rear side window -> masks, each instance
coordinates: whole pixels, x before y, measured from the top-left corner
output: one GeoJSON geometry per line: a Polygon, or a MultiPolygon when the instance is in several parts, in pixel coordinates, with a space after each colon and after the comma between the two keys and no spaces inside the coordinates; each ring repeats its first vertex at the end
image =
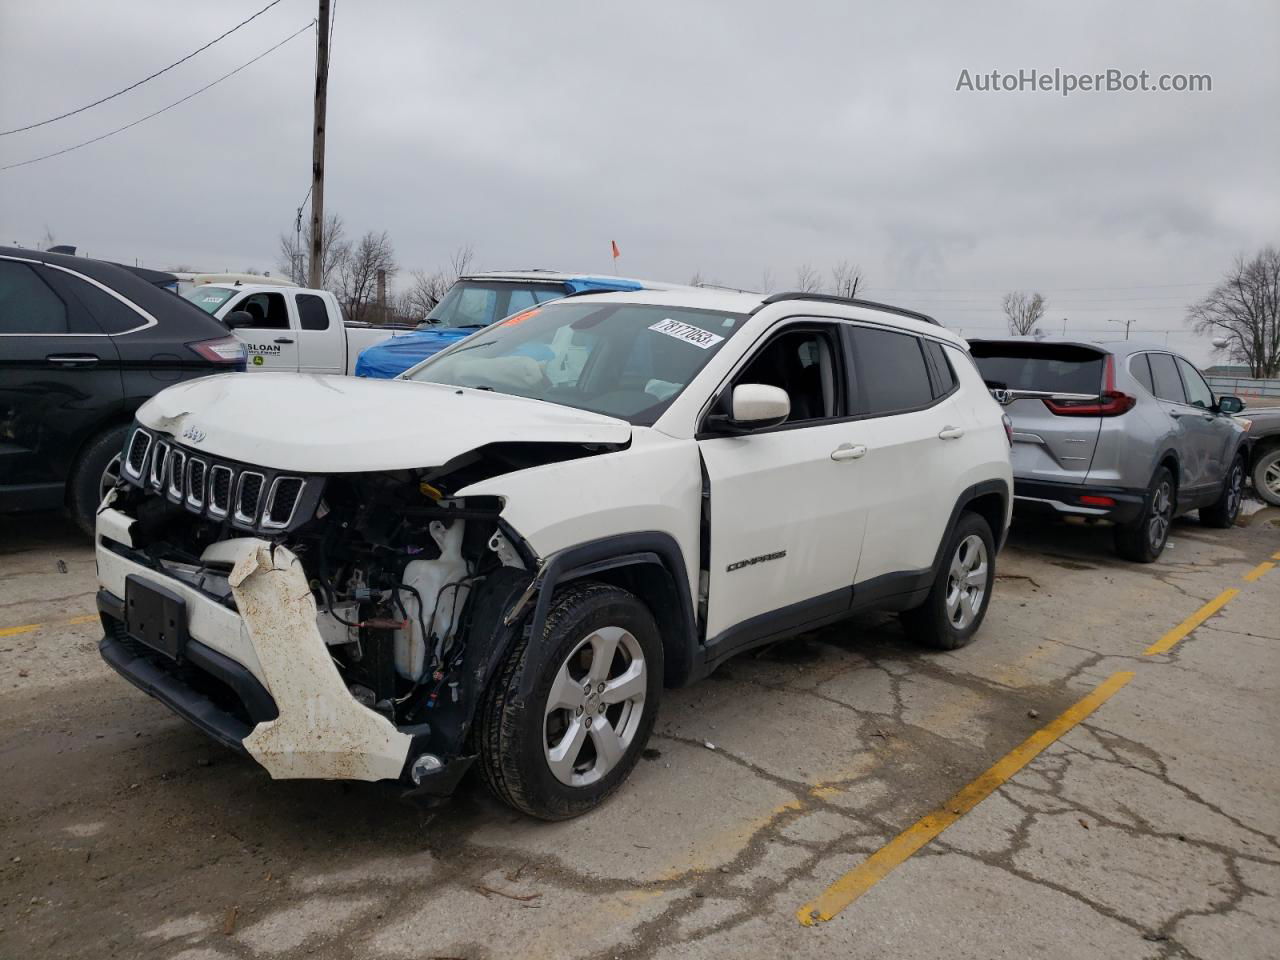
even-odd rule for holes
{"type": "Polygon", "coordinates": [[[943,397],[950,393],[956,386],[956,380],[954,372],[946,355],[946,351],[939,342],[931,340],[923,341],[930,364],[933,380],[935,397],[943,397]]]}
{"type": "Polygon", "coordinates": [[[329,316],[325,301],[321,297],[311,294],[298,294],[296,300],[299,313],[300,325],[303,330],[323,331],[329,329],[329,316]]]}
{"type": "Polygon", "coordinates": [[[45,334],[67,333],[68,329],[67,309],[64,303],[30,266],[18,262],[0,260],[0,333],[45,334]]]}
{"type": "Polygon", "coordinates": [[[1130,372],[1149,393],[1155,396],[1155,389],[1148,360],[1146,354],[1138,354],[1131,359],[1129,366],[1130,372]]]}
{"type": "Polygon", "coordinates": [[[872,415],[885,414],[925,407],[932,403],[934,398],[926,360],[919,339],[913,335],[864,327],[852,327],[862,411],[872,415]]]}
{"type": "Polygon", "coordinates": [[[1101,389],[1105,355],[1093,349],[1067,344],[1042,344],[1034,342],[978,342],[971,343],[971,352],[984,379],[989,387],[997,389],[1024,390],[1060,393],[1098,394],[1101,389]]]}
{"type": "Polygon", "coordinates": [[[1171,355],[1154,353],[1148,355],[1154,387],[1154,392],[1157,397],[1169,401],[1180,403],[1186,403],[1186,398],[1174,359],[1171,355]]]}
{"type": "Polygon", "coordinates": [[[1207,409],[1211,409],[1214,405],[1213,394],[1209,387],[1195,367],[1180,357],[1175,359],[1181,373],[1189,404],[1207,409]]]}
{"type": "Polygon", "coordinates": [[[119,334],[139,328],[148,322],[146,318],[111,294],[84,280],[66,274],[59,276],[50,276],[50,282],[64,295],[68,294],[86,310],[101,329],[110,334],[119,334]]]}

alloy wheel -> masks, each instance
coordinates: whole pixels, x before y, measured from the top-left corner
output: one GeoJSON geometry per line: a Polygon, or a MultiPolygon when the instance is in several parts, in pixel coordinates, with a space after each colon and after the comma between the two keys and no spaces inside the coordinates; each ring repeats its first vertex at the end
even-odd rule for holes
{"type": "Polygon", "coordinates": [[[1266,488],[1276,497],[1280,497],[1280,458],[1267,465],[1263,474],[1263,482],[1266,488]]]}
{"type": "Polygon", "coordinates": [[[1152,498],[1151,511],[1148,523],[1148,536],[1150,545],[1155,552],[1159,553],[1162,549],[1168,533],[1172,517],[1172,488],[1169,482],[1165,481],[1158,486],[1152,498]]]}
{"type": "Polygon", "coordinates": [[[946,606],[948,619],[954,628],[963,630],[971,624],[980,612],[987,589],[988,569],[988,558],[986,545],[980,536],[971,533],[961,541],[957,548],[950,566],[946,597],[946,606]]]}
{"type": "Polygon", "coordinates": [[[1243,493],[1243,483],[1244,479],[1242,463],[1237,459],[1233,465],[1229,480],[1227,503],[1227,514],[1233,521],[1238,514],[1241,504],[1243,493]]]}
{"type": "Polygon", "coordinates": [[[643,651],[634,634],[619,626],[607,626],[595,630],[577,644],[560,666],[549,691],[544,718],[544,756],[555,778],[569,787],[583,787],[601,780],[620,762],[634,740],[642,721],[648,677],[643,651]]]}

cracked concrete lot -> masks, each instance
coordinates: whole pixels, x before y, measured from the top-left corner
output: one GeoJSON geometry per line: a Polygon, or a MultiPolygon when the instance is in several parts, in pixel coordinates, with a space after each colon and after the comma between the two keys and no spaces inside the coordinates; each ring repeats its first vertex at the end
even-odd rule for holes
{"type": "Polygon", "coordinates": [[[223,750],[110,672],[97,657],[92,551],[55,516],[0,517],[0,957],[335,958],[1071,957],[1264,959],[1280,952],[1280,569],[1258,569],[1280,550],[1280,510],[1259,511],[1228,532],[1177,522],[1171,549],[1157,565],[1135,566],[1114,559],[1105,530],[1018,525],[1003,555],[993,606],[976,642],[955,654],[926,653],[911,645],[892,618],[859,621],[745,656],[692,689],[666,692],[653,741],[629,783],[596,813],[550,825],[512,814],[469,781],[450,805],[429,813],[401,805],[371,785],[272,781],[249,761],[223,750]],[[1127,670],[1133,678],[951,824],[821,924],[802,926],[796,912],[828,890],[842,890],[898,835],[948,816],[952,797],[1107,679],[1127,670]],[[1240,593],[1165,654],[1143,652],[1227,588],[1240,593]]]}

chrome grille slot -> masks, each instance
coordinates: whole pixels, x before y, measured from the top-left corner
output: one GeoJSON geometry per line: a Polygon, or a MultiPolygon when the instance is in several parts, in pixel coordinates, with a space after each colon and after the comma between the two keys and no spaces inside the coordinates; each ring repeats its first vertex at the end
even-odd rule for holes
{"type": "Polygon", "coordinates": [[[184,484],[186,460],[186,453],[175,447],[169,454],[167,493],[170,500],[181,502],[184,496],[184,484]]]}
{"type": "Polygon", "coordinates": [[[160,491],[163,487],[166,479],[165,472],[171,445],[166,441],[160,440],[155,445],[155,450],[152,460],[150,474],[150,483],[153,488],[160,491]]]}
{"type": "Polygon", "coordinates": [[[251,525],[256,522],[265,478],[262,473],[251,471],[245,471],[240,474],[237,489],[234,518],[237,522],[251,525]]]}
{"type": "Polygon", "coordinates": [[[125,472],[134,479],[141,480],[153,440],[150,433],[141,429],[137,429],[132,436],[128,453],[125,462],[125,472]]]}
{"type": "Polygon", "coordinates": [[[207,511],[210,516],[216,519],[221,519],[227,516],[231,507],[231,498],[233,487],[233,471],[225,465],[215,464],[209,470],[208,506],[207,511]]]}
{"type": "Polygon", "coordinates": [[[187,487],[186,500],[188,505],[194,508],[199,509],[203,507],[205,502],[205,485],[207,470],[207,465],[205,461],[193,456],[189,459],[187,475],[187,487]]]}
{"type": "Polygon", "coordinates": [[[286,476],[280,476],[273,481],[261,523],[264,528],[280,529],[289,526],[304,487],[302,478],[286,476]]]}

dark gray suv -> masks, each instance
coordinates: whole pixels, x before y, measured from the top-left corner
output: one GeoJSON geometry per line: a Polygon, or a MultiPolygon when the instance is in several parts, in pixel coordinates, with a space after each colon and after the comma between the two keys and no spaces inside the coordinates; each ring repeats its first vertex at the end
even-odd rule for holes
{"type": "Polygon", "coordinates": [[[1116,549],[1124,558],[1151,563],[1164,550],[1173,516],[1199,509],[1201,522],[1215,527],[1231,527],[1239,512],[1245,474],[1245,427],[1232,416],[1244,408],[1241,399],[1230,396],[1215,397],[1202,375],[1187,359],[1165,349],[1132,341],[1094,342],[1050,338],[971,341],[973,356],[987,384],[1012,421],[1016,509],[1108,521],[1115,524],[1116,549]]]}

